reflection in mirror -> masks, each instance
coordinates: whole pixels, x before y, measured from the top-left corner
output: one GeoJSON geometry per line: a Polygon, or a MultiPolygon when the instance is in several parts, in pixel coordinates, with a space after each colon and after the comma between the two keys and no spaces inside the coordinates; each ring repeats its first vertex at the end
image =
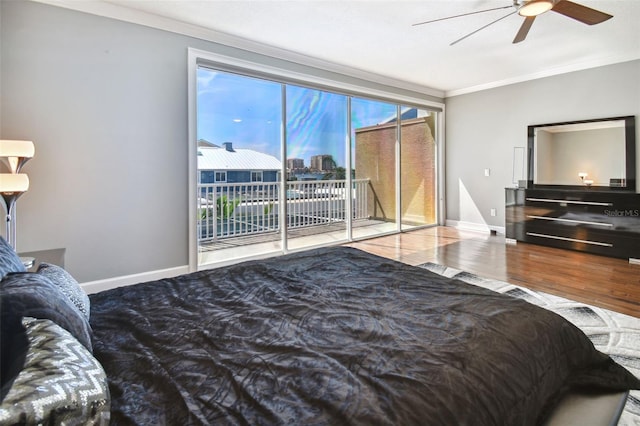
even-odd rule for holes
{"type": "Polygon", "coordinates": [[[609,186],[611,179],[624,179],[626,174],[625,161],[625,120],[575,124],[543,127],[535,129],[535,162],[534,183],[540,185],[578,185],[609,186]]]}
{"type": "Polygon", "coordinates": [[[512,183],[517,184],[521,181],[525,179],[525,174],[526,170],[525,165],[525,147],[513,147],[513,164],[512,179],[512,183]]]}

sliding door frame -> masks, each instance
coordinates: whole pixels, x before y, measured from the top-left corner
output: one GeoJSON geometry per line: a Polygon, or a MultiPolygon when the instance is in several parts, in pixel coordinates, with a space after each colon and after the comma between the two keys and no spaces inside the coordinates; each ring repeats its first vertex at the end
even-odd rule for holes
{"type": "MultiPolygon", "coordinates": [[[[306,73],[296,70],[296,64],[291,63],[287,66],[277,66],[277,59],[259,55],[261,60],[251,60],[236,56],[231,56],[188,48],[188,79],[188,161],[189,167],[188,186],[188,215],[189,271],[198,271],[197,210],[197,70],[200,66],[220,71],[264,79],[282,84],[282,99],[283,117],[286,117],[286,84],[292,84],[344,95],[348,97],[347,111],[351,111],[351,97],[359,97],[397,104],[398,113],[402,105],[426,109],[437,114],[438,125],[436,131],[436,196],[438,208],[437,221],[440,225],[444,220],[444,138],[443,134],[445,107],[444,103],[426,99],[431,95],[388,86],[370,87],[373,83],[355,78],[344,78],[347,82],[322,76],[323,71],[318,69],[313,73],[306,73]]],[[[397,232],[401,232],[400,165],[400,125],[396,130],[395,159],[397,232]]],[[[347,151],[347,193],[350,200],[352,195],[351,174],[352,161],[351,148],[351,121],[349,117],[345,143],[347,151]]],[[[285,143],[281,143],[282,169],[280,183],[282,194],[286,188],[286,127],[283,119],[281,135],[285,143]]],[[[353,240],[352,233],[351,206],[347,203],[348,216],[346,237],[349,242],[353,240]]],[[[288,252],[286,226],[282,228],[282,253],[288,252]]],[[[280,216],[286,218],[286,203],[280,203],[280,216]]]]}

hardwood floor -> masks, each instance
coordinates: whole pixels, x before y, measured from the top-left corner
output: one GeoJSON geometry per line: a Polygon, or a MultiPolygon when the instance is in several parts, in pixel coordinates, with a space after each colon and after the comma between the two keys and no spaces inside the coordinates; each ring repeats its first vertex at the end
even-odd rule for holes
{"type": "Polygon", "coordinates": [[[640,318],[640,265],[631,264],[625,260],[523,243],[505,244],[504,236],[458,230],[450,227],[433,227],[346,244],[377,255],[414,265],[429,262],[441,264],[470,272],[484,277],[496,279],[630,315],[640,318]]]}

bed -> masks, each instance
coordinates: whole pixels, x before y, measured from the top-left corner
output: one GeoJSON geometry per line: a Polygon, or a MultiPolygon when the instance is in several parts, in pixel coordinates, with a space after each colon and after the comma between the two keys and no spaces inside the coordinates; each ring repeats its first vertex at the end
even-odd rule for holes
{"type": "Polygon", "coordinates": [[[640,380],[596,349],[582,332],[559,316],[523,301],[351,248],[336,247],[317,249],[90,294],[90,344],[93,356],[104,370],[108,388],[108,400],[93,401],[91,421],[99,423],[110,417],[111,424],[169,425],[354,424],[507,424],[530,425],[543,423],[563,397],[576,390],[603,393],[620,392],[640,388],[640,380]]]}

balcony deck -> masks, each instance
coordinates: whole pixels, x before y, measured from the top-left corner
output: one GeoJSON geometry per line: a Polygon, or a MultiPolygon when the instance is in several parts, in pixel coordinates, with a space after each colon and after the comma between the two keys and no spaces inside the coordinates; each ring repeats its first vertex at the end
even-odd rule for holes
{"type": "MultiPolygon", "coordinates": [[[[200,265],[215,265],[238,261],[242,259],[269,255],[282,252],[281,237],[280,232],[271,232],[252,235],[247,235],[200,243],[198,256],[200,265]]],[[[345,222],[335,222],[335,223],[291,229],[287,230],[287,249],[293,251],[305,248],[343,242],[347,242],[346,227],[345,222]]],[[[362,239],[394,232],[397,230],[397,224],[393,222],[387,222],[376,220],[365,219],[353,221],[352,239],[362,239]]],[[[403,230],[408,228],[403,225],[403,230]]]]}
{"type": "MultiPolygon", "coordinates": [[[[377,217],[372,219],[371,213],[380,203],[370,185],[369,179],[353,179],[352,190],[347,192],[346,180],[297,181],[287,182],[286,192],[280,190],[280,185],[274,182],[244,183],[199,184],[198,229],[198,264],[200,268],[215,267],[248,259],[268,256],[282,253],[284,248],[280,228],[285,223],[287,227],[286,251],[294,251],[306,248],[349,242],[346,219],[350,214],[352,225],[351,240],[359,240],[399,231],[398,223],[377,217]],[[280,204],[282,200],[281,193],[286,194],[286,213],[281,221],[280,204]]],[[[404,223],[401,230],[415,228],[404,223]]]]}

